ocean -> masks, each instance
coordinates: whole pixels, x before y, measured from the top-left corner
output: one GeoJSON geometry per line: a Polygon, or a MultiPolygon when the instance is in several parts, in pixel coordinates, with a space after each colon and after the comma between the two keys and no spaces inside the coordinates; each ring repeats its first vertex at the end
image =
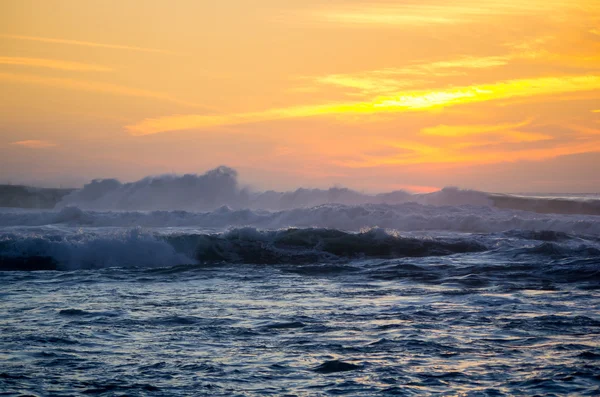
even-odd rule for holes
{"type": "Polygon", "coordinates": [[[0,208],[0,396],[64,396],[87,395],[122,396],[372,396],[379,395],[424,396],[600,396],[600,197],[596,195],[498,195],[450,188],[424,196],[398,192],[372,196],[342,189],[251,193],[219,182],[220,194],[202,195],[195,180],[171,177],[130,184],[96,181],[62,198],[53,209],[0,208]]]}

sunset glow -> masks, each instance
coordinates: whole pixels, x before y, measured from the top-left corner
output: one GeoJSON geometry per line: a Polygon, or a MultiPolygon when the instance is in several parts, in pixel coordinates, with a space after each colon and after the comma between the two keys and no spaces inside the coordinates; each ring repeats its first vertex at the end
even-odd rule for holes
{"type": "Polygon", "coordinates": [[[497,191],[596,191],[600,183],[600,32],[600,2],[593,0],[472,1],[408,0],[371,2],[356,0],[326,2],[261,0],[253,2],[227,0],[220,2],[183,0],[176,3],[135,1],[8,1],[0,4],[0,169],[0,178],[26,183],[78,185],[95,177],[115,177],[128,181],[152,174],[201,172],[222,164],[237,168],[245,181],[262,188],[327,187],[336,184],[378,192],[403,185],[422,192],[449,185],[497,191]],[[513,177],[516,164],[520,169],[518,178],[513,177]]]}

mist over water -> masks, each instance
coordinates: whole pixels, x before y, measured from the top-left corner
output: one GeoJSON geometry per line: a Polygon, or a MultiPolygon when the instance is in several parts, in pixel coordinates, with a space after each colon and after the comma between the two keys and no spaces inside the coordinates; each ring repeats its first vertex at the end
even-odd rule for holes
{"type": "Polygon", "coordinates": [[[551,195],[530,197],[491,193],[448,187],[436,192],[425,194],[412,194],[402,190],[376,194],[367,194],[345,188],[314,189],[302,188],[289,192],[266,191],[257,191],[240,183],[236,169],[222,166],[200,175],[195,174],[150,176],[135,182],[123,183],[115,179],[102,179],[94,180],[63,198],[55,207],[76,206],[83,209],[128,211],[135,210],[176,210],[199,211],[213,210],[225,206],[235,209],[255,209],[278,210],[311,207],[327,204],[359,205],[364,204],[398,204],[412,202],[424,205],[443,206],[459,206],[463,205],[484,206],[549,213],[585,214],[600,215],[600,195],[577,195],[556,197],[551,195]]]}
{"type": "Polygon", "coordinates": [[[73,205],[87,209],[112,210],[190,210],[195,211],[212,210],[222,206],[228,206],[235,209],[245,208],[260,209],[285,209],[314,206],[329,203],[336,203],[353,205],[368,203],[394,203],[405,202],[412,196],[408,193],[400,191],[377,195],[366,195],[346,188],[314,189],[300,188],[294,191],[286,192],[267,191],[259,192],[242,186],[238,180],[237,170],[222,166],[202,174],[171,175],[147,177],[133,183],[122,183],[115,179],[93,180],[82,188],[63,198],[58,207],[73,205]]]}

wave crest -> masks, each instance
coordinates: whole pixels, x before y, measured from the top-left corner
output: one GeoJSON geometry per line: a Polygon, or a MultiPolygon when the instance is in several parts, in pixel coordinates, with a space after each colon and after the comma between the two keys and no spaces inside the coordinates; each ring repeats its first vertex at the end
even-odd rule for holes
{"type": "Polygon", "coordinates": [[[596,216],[541,214],[522,211],[502,210],[489,207],[466,206],[448,207],[431,206],[414,203],[406,203],[397,205],[373,204],[351,206],[331,204],[314,207],[275,211],[243,209],[234,209],[224,206],[208,212],[164,211],[95,211],[83,210],[77,207],[66,207],[58,211],[44,211],[0,212],[0,227],[27,227],[51,225],[59,225],[89,227],[182,227],[204,230],[222,231],[232,227],[243,227],[247,226],[265,229],[276,229],[292,227],[305,228],[326,228],[350,231],[359,231],[363,228],[378,227],[403,231],[448,231],[486,233],[501,232],[509,230],[542,230],[569,233],[600,235],[600,217],[596,216]]]}
{"type": "Polygon", "coordinates": [[[28,270],[39,270],[93,268],[120,267],[138,266],[147,267],[169,266],[188,263],[196,263],[193,259],[187,257],[167,242],[137,228],[130,230],[99,235],[94,233],[54,234],[31,234],[25,235],[14,233],[10,233],[0,236],[0,268],[7,270],[19,270],[22,266],[28,270]]]}

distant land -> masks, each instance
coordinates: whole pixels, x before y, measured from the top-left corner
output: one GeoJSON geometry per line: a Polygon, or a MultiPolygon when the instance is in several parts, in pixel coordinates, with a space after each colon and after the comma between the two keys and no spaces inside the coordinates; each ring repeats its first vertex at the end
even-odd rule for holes
{"type": "Polygon", "coordinates": [[[52,209],[62,198],[75,190],[71,188],[41,188],[18,185],[9,185],[5,184],[0,186],[0,207],[28,208],[41,209],[52,209]]]}

